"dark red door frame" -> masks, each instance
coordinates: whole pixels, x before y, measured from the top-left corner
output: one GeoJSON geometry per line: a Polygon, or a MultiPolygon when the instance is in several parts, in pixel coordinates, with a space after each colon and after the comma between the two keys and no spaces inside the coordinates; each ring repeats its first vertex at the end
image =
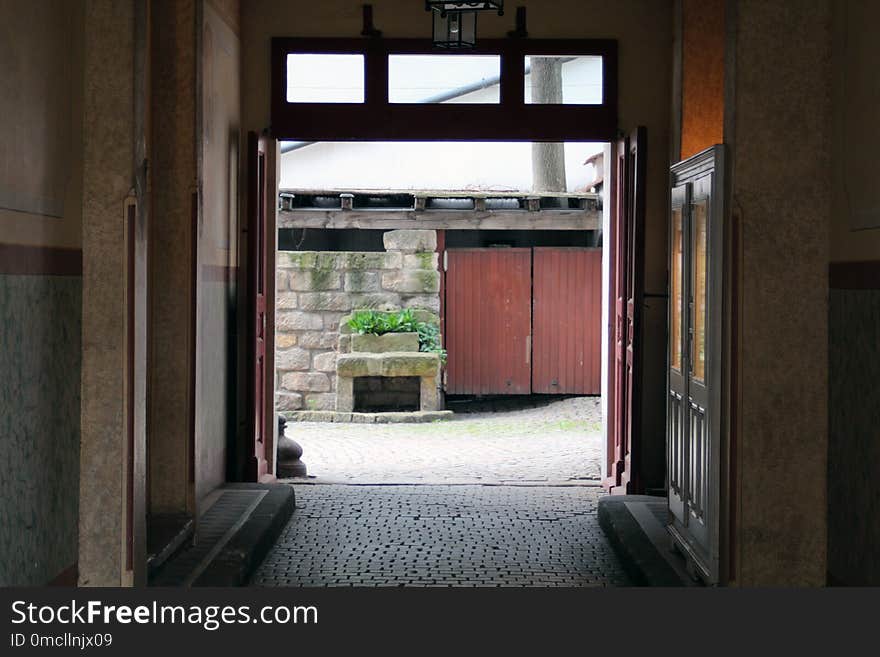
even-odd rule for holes
{"type": "Polygon", "coordinates": [[[604,39],[482,39],[470,54],[499,55],[501,64],[499,104],[417,104],[388,102],[388,59],[390,54],[439,54],[428,39],[340,39],[275,37],[271,45],[271,133],[277,139],[317,141],[378,140],[529,141],[613,141],[617,128],[617,41],[604,39]],[[598,55],[603,57],[603,102],[598,105],[556,105],[524,104],[525,57],[531,55],[598,55]],[[286,99],[286,55],[296,53],[321,54],[361,54],[365,62],[365,103],[288,103],[286,99]]]}
{"type": "Polygon", "coordinates": [[[608,445],[605,487],[609,489],[619,486],[624,467],[625,447],[623,437],[625,410],[627,401],[624,380],[624,342],[625,306],[627,279],[626,272],[629,267],[627,241],[628,234],[626,221],[628,201],[627,192],[627,165],[628,139],[622,138],[616,141],[613,182],[613,215],[611,223],[612,234],[609,242],[611,283],[609,312],[612,324],[610,333],[609,370],[609,386],[607,430],[608,445]]]}
{"type": "Polygon", "coordinates": [[[267,209],[267,159],[268,139],[253,132],[248,132],[248,213],[247,234],[248,252],[247,285],[249,302],[247,348],[247,426],[245,434],[246,456],[243,476],[246,481],[257,481],[266,474],[268,469],[266,425],[266,382],[270,372],[266,358],[267,306],[267,230],[268,226],[267,209]]]}

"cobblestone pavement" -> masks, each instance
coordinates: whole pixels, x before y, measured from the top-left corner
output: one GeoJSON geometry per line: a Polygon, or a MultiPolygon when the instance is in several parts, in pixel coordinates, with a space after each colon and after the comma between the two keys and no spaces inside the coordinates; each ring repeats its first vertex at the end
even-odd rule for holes
{"type": "Polygon", "coordinates": [[[271,552],[252,578],[252,586],[519,586],[618,586],[630,584],[597,522],[596,507],[601,492],[597,487],[435,486],[318,486],[296,485],[297,509],[271,552]]]}
{"type": "MultiPolygon", "coordinates": [[[[535,407],[486,412],[459,412],[464,405],[457,406],[455,419],[427,424],[348,424],[291,422],[287,426],[287,434],[299,442],[304,451],[302,460],[307,464],[312,483],[444,483],[595,484],[600,477],[602,449],[600,401],[598,397],[575,397],[542,404],[535,407]]],[[[504,402],[509,406],[520,402],[504,402]]]]}

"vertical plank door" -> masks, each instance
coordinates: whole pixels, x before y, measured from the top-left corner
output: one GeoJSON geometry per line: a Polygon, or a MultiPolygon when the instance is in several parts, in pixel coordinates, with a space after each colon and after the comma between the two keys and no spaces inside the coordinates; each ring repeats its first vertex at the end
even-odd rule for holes
{"type": "Polygon", "coordinates": [[[540,394],[572,394],[601,395],[601,269],[602,253],[600,248],[553,248],[534,248],[533,275],[533,351],[532,392],[540,394]]]}
{"type": "Polygon", "coordinates": [[[448,353],[447,376],[447,393],[480,395],[501,394],[518,395],[531,393],[531,270],[532,250],[527,248],[483,249],[456,249],[446,251],[446,345],[448,353]]]}

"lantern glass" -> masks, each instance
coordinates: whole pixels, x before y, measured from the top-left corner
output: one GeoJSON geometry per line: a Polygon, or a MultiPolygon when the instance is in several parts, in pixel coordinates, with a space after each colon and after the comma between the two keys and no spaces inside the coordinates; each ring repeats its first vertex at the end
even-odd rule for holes
{"type": "Polygon", "coordinates": [[[487,11],[492,10],[497,12],[502,16],[504,3],[503,0],[486,0],[468,1],[462,0],[458,1],[450,0],[426,0],[426,9],[432,9],[444,13],[451,11],[487,11]]]}
{"type": "Polygon", "coordinates": [[[444,14],[434,10],[433,15],[433,43],[435,47],[446,49],[463,49],[474,48],[476,41],[476,29],[477,13],[473,11],[449,11],[444,14]]]}

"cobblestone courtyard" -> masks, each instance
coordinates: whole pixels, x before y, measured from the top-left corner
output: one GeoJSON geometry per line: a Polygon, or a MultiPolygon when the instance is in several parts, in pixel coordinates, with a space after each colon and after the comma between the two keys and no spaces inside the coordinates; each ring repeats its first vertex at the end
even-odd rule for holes
{"type": "Polygon", "coordinates": [[[259,586],[447,586],[466,587],[511,586],[618,586],[630,584],[597,522],[596,506],[601,490],[595,487],[435,486],[296,486],[297,510],[277,543],[255,575],[251,584],[259,586]]]}
{"type": "Polygon", "coordinates": [[[533,407],[491,412],[457,412],[453,420],[426,424],[377,424],[289,423],[286,432],[304,448],[303,459],[315,483],[426,483],[595,484],[601,475],[602,441],[602,421],[599,397],[577,397],[554,401],[533,407]]]}
{"type": "Polygon", "coordinates": [[[599,525],[596,514],[601,457],[601,412],[598,398],[572,398],[521,408],[522,402],[511,402],[512,408],[457,413],[454,420],[432,424],[376,424],[290,423],[287,431],[304,446],[304,458],[314,479],[294,480],[298,506],[281,536],[251,581],[256,586],[615,586],[630,584],[599,525]]]}

